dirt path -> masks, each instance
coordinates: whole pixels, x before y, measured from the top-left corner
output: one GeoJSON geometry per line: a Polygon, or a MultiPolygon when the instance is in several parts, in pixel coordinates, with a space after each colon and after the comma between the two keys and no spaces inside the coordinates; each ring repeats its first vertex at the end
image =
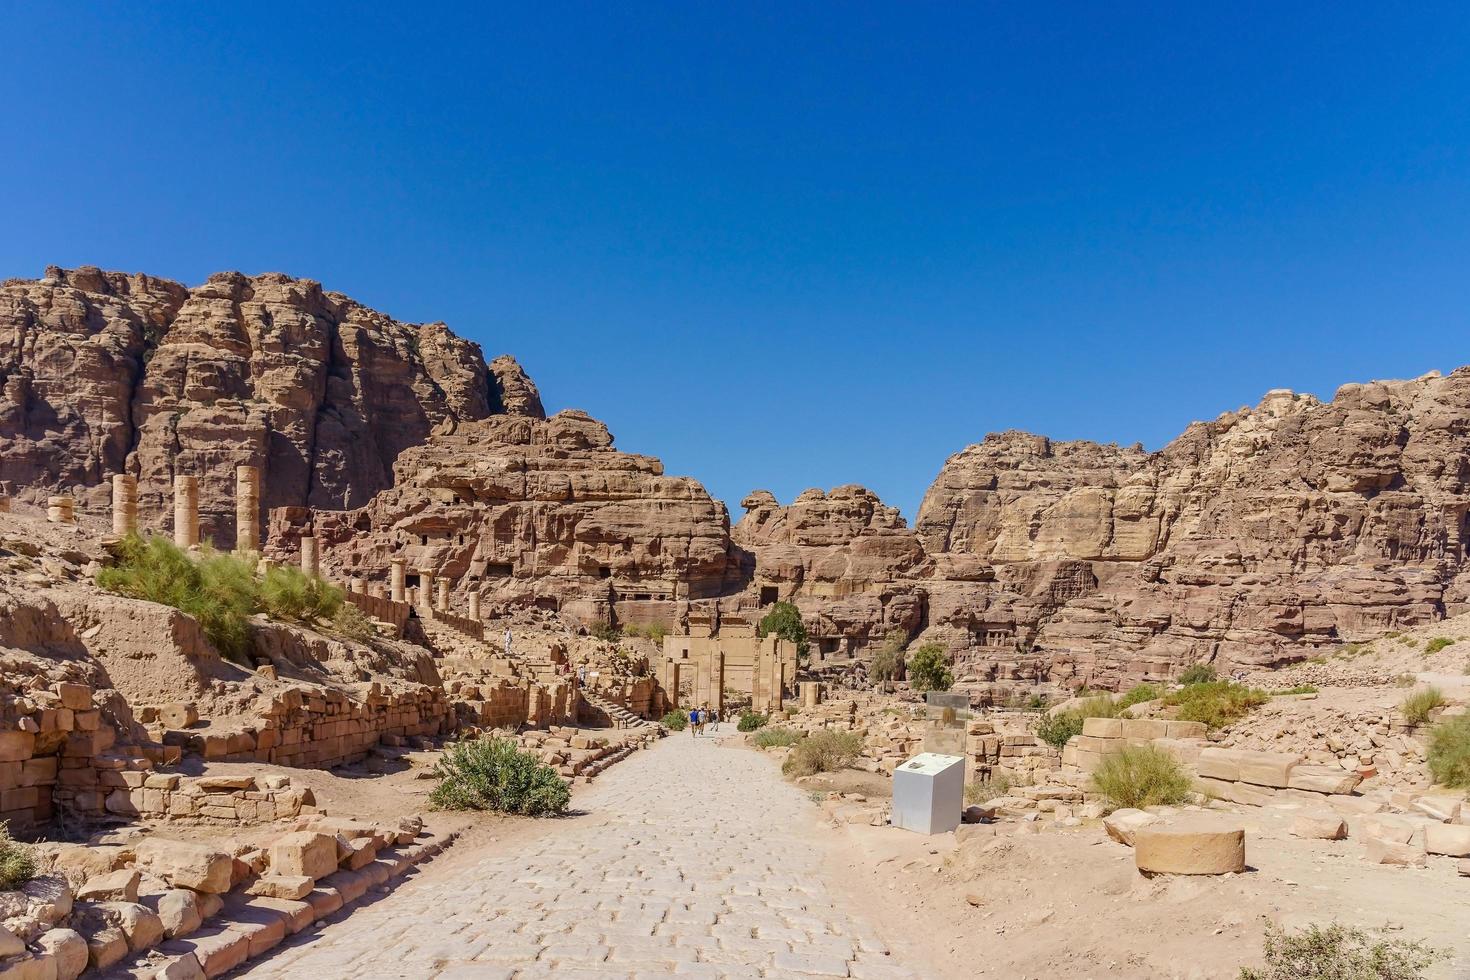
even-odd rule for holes
{"type": "Polygon", "coordinates": [[[339,922],[304,932],[244,974],[251,978],[426,978],[641,977],[671,975],[698,977],[916,977],[930,975],[919,963],[898,967],[884,942],[823,873],[832,835],[819,826],[816,810],[798,789],[784,782],[769,759],[710,738],[697,739],[681,733],[611,769],[573,802],[582,815],[555,822],[520,823],[510,836],[437,861],[416,879],[339,922]]]}

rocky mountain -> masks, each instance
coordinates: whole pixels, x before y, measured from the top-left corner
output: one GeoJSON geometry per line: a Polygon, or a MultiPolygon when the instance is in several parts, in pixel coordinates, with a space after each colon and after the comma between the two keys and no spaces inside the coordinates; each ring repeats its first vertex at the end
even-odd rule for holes
{"type": "Polygon", "coordinates": [[[735,538],[756,552],[756,580],[775,584],[825,630],[834,619],[846,638],[826,637],[829,649],[861,645],[886,629],[912,624],[917,606],[920,639],[942,641],[954,654],[961,674],[977,684],[1043,680],[1100,684],[1168,675],[1193,662],[1212,662],[1227,670],[1308,657],[1317,648],[1372,638],[1467,610],[1466,546],[1470,489],[1470,368],[1442,377],[1345,385],[1330,402],[1274,390],[1258,405],[1195,424],[1159,452],[1010,432],[991,435],[949,458],[926,495],[913,532],[892,518],[854,524],[851,501],[862,500],[861,513],[884,514],[887,509],[861,488],[841,488],[828,497],[810,490],[785,509],[763,494],[752,495],[735,538]],[[867,612],[854,617],[854,593],[867,612]]]}
{"type": "Polygon", "coordinates": [[[398,457],[393,485],[357,510],[280,509],[273,515],[270,546],[285,561],[294,555],[300,535],[311,533],[322,539],[326,566],[331,573],[388,586],[392,558],[406,559],[409,586],[419,585],[424,571],[451,581],[454,608],[463,611],[468,589],[479,591],[486,616],[532,605],[555,609],[585,623],[671,623],[686,616],[690,601],[738,593],[743,587],[742,566],[731,546],[727,509],[692,478],[665,475],[658,459],[616,451],[607,426],[581,412],[565,410],[549,419],[500,416],[460,424],[452,431],[441,431],[398,457]]]}
{"type": "Polygon", "coordinates": [[[405,324],[310,281],[277,274],[218,273],[194,288],[146,275],[51,267],[40,280],[10,280],[0,285],[0,477],[21,496],[36,499],[55,492],[76,493],[86,509],[105,511],[109,476],[123,471],[138,476],[140,513],[145,525],[166,529],[173,476],[198,476],[204,533],[224,542],[234,539],[234,466],[248,463],[262,468],[263,508],[294,505],[334,508],[358,507],[391,484],[393,463],[405,449],[422,444],[432,431],[501,413],[543,417],[537,389],[510,357],[487,366],[478,346],[455,336],[443,323],[405,324]]]}

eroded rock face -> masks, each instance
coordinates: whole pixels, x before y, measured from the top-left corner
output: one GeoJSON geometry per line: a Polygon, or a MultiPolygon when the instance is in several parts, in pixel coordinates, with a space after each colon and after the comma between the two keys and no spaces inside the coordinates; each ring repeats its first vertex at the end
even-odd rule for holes
{"type": "Polygon", "coordinates": [[[399,455],[394,484],[362,508],[344,513],[280,511],[272,515],[271,546],[284,556],[294,553],[296,539],[308,525],[325,541],[324,563],[331,574],[388,584],[390,559],[404,557],[412,585],[423,572],[454,582],[455,609],[463,610],[468,589],[480,590],[484,613],[538,604],[563,609],[586,621],[607,621],[615,604],[626,621],[640,621],[635,613],[656,610],[667,623],[680,603],[737,589],[726,509],[691,478],[666,476],[658,459],[617,451],[606,426],[581,412],[565,411],[545,420],[527,416],[498,416],[461,425],[399,455]]]}
{"type": "MultiPolygon", "coordinates": [[[[1193,425],[1158,453],[1085,443],[1057,443],[1012,432],[992,437],[952,457],[924,499],[916,529],[941,573],[954,558],[990,564],[999,582],[1052,562],[1066,567],[1058,604],[1041,606],[1038,619],[1017,626],[1017,646],[1034,649],[1051,676],[1104,682],[1119,677],[1166,676],[1180,665],[1209,660],[1230,668],[1304,656],[1316,645],[1370,638],[1388,629],[1423,623],[1465,609],[1464,544],[1470,496],[1470,369],[1444,377],[1344,386],[1330,403],[1278,390],[1256,406],[1193,425]]],[[[981,614],[948,641],[975,663],[1005,658],[999,646],[990,657],[978,650],[997,624],[981,614]]]]}
{"type": "Polygon", "coordinates": [[[297,505],[333,508],[358,507],[391,483],[393,463],[406,448],[421,444],[431,432],[499,413],[543,415],[535,387],[511,358],[499,358],[492,373],[477,346],[456,336],[443,324],[407,325],[308,280],[273,274],[219,273],[196,289],[142,275],[51,268],[41,281],[10,280],[0,287],[0,476],[34,499],[59,490],[77,493],[100,512],[106,507],[106,482],[113,473],[130,472],[139,479],[139,513],[144,525],[166,530],[174,475],[199,477],[203,533],[227,544],[234,539],[234,467],[245,464],[262,467],[262,507],[297,505]]]}

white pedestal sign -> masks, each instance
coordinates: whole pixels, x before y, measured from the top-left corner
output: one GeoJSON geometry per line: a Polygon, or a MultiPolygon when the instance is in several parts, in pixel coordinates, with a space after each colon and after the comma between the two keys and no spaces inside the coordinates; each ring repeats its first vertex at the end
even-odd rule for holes
{"type": "Polygon", "coordinates": [[[963,806],[964,784],[964,757],[923,752],[903,764],[894,771],[892,814],[892,825],[927,835],[949,832],[959,825],[963,806]]]}

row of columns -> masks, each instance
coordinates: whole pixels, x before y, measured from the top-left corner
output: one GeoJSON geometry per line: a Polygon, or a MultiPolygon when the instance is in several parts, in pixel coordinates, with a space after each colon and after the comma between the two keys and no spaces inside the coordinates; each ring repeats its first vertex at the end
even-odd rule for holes
{"type": "MultiPolygon", "coordinates": [[[[259,512],[260,496],[260,472],[257,466],[242,465],[236,468],[236,551],[259,551],[261,532],[259,512]]],[[[174,479],[174,504],[173,535],[175,544],[185,549],[197,546],[200,539],[198,477],[178,474],[174,479]]],[[[121,537],[138,531],[138,504],[137,478],[129,474],[115,474],[112,479],[112,531],[121,537]]],[[[52,497],[48,502],[48,518],[54,521],[70,523],[75,522],[71,497],[52,497]]]]}

